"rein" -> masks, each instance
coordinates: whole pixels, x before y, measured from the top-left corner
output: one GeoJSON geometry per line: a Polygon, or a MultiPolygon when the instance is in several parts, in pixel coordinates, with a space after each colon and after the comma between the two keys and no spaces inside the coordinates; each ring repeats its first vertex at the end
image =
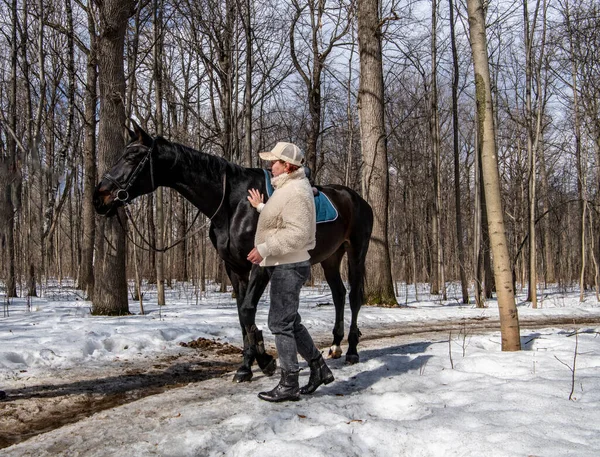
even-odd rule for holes
{"type": "Polygon", "coordinates": [[[168,246],[160,249],[145,239],[135,223],[129,210],[129,204],[124,202],[124,208],[127,218],[131,223],[140,238],[148,248],[135,242],[135,241],[123,223],[118,213],[117,212],[117,217],[121,226],[126,234],[128,239],[132,244],[141,249],[147,251],[161,252],[164,253],[183,242],[188,238],[196,234],[205,229],[208,224],[212,222],[212,220],[220,210],[225,200],[226,180],[226,171],[223,176],[223,195],[219,205],[211,217],[201,226],[191,233],[189,232],[201,213],[199,209],[197,213],[189,227],[186,231],[183,236],[168,246]]]}
{"type": "Polygon", "coordinates": [[[214,213],[206,222],[191,233],[189,232],[201,213],[199,209],[191,224],[182,237],[177,240],[170,245],[159,249],[149,241],[145,239],[132,218],[128,203],[124,203],[124,207],[125,213],[140,238],[147,247],[136,243],[123,223],[117,212],[118,220],[128,239],[132,244],[141,249],[147,251],[161,252],[164,253],[178,245],[187,239],[203,230],[209,225],[220,210],[224,202],[226,193],[226,171],[223,175],[223,185],[222,190],[223,195],[219,205],[214,213]]]}

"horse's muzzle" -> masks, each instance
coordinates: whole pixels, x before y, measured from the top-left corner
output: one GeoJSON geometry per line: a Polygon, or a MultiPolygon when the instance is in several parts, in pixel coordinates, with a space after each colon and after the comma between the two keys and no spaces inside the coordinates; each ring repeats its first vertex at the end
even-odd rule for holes
{"type": "Polygon", "coordinates": [[[103,215],[109,217],[115,215],[119,203],[114,197],[112,192],[101,182],[97,186],[94,192],[93,197],[93,204],[95,209],[98,214],[103,215]]]}

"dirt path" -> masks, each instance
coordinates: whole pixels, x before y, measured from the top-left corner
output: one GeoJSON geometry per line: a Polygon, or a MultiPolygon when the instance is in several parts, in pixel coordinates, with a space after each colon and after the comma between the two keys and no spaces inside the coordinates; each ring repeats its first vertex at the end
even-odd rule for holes
{"type": "MultiPolygon", "coordinates": [[[[117,362],[99,367],[81,367],[54,373],[52,378],[30,380],[20,389],[8,390],[9,399],[0,403],[0,449],[23,441],[34,436],[78,421],[95,413],[191,383],[223,376],[223,382],[231,382],[232,372],[241,364],[241,352],[239,348],[208,340],[200,339],[190,343],[175,354],[130,362],[117,362]]],[[[448,339],[450,333],[455,335],[461,332],[472,334],[490,333],[499,330],[499,320],[486,318],[476,319],[471,318],[458,322],[437,321],[425,323],[399,324],[363,330],[362,342],[367,346],[369,342],[403,335],[406,343],[433,340],[448,339]]],[[[533,320],[521,319],[521,328],[562,327],[568,329],[600,324],[600,319],[545,318],[533,320]]],[[[315,341],[319,347],[327,348],[331,341],[330,334],[315,334],[315,341]]],[[[268,352],[275,352],[271,346],[268,352]]]]}
{"type": "Polygon", "coordinates": [[[78,421],[95,413],[191,383],[225,375],[238,368],[241,358],[241,349],[209,340],[197,340],[187,348],[182,348],[179,353],[131,362],[118,362],[100,367],[81,367],[54,373],[52,378],[28,380],[24,388],[7,390],[8,399],[0,403],[0,449],[25,440],[31,437],[78,421]]]}

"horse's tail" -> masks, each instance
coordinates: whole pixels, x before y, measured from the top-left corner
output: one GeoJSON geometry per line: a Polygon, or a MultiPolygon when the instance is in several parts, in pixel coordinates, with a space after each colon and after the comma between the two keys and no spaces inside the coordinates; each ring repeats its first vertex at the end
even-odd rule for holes
{"type": "Polygon", "coordinates": [[[356,193],[353,199],[355,209],[352,222],[353,226],[351,238],[351,242],[353,254],[353,259],[349,263],[349,269],[350,281],[353,285],[354,293],[351,289],[351,305],[352,307],[354,301],[362,305],[365,298],[366,259],[373,227],[373,211],[369,203],[356,193]]]}

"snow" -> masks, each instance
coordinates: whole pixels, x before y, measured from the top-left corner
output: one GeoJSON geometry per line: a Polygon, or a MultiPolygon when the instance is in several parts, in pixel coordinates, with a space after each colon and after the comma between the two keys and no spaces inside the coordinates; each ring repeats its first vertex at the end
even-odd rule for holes
{"type": "MultiPolygon", "coordinates": [[[[600,320],[600,305],[591,294],[580,304],[578,291],[545,290],[537,310],[519,301],[523,351],[501,352],[499,331],[481,333],[468,326],[475,320],[498,320],[497,302],[490,300],[484,310],[459,304],[453,291],[443,304],[423,287],[416,302],[413,286],[399,290],[399,301],[409,307],[395,308],[362,307],[358,323],[364,337],[359,347],[361,363],[346,366],[343,359],[327,360],[337,380],[296,402],[273,404],[259,400],[256,393],[272,388],[278,379],[263,376],[257,368],[252,383],[235,384],[230,381],[232,375],[192,383],[105,410],[1,450],[0,454],[10,456],[84,455],[89,456],[283,456],[287,455],[332,456],[597,456],[600,444],[600,325],[527,328],[529,323],[545,319],[570,318],[600,320]],[[443,323],[455,323],[455,330],[372,339],[366,337],[386,329],[418,328],[443,323]],[[570,401],[573,366],[575,370],[574,392],[570,401]]],[[[141,361],[154,356],[192,351],[178,344],[202,337],[241,346],[241,339],[235,302],[230,295],[210,291],[202,296],[190,286],[176,285],[170,292],[167,306],[159,310],[151,290],[145,294],[145,314],[116,318],[90,316],[90,305],[68,287],[48,287],[43,298],[33,300],[29,311],[25,299],[12,300],[8,317],[0,317],[0,387],[10,395],[3,405],[10,405],[12,393],[84,370],[98,378],[117,361],[141,361]]],[[[334,313],[327,287],[303,288],[300,311],[304,323],[317,342],[330,342],[334,313]]],[[[263,329],[268,350],[273,350],[273,338],[267,328],[268,298],[266,293],[257,313],[257,324],[263,329]]],[[[308,369],[302,364],[301,385],[308,380],[308,369]]],[[[140,307],[132,301],[129,309],[135,313],[140,307]]],[[[346,332],[350,315],[346,310],[346,332]]]]}

